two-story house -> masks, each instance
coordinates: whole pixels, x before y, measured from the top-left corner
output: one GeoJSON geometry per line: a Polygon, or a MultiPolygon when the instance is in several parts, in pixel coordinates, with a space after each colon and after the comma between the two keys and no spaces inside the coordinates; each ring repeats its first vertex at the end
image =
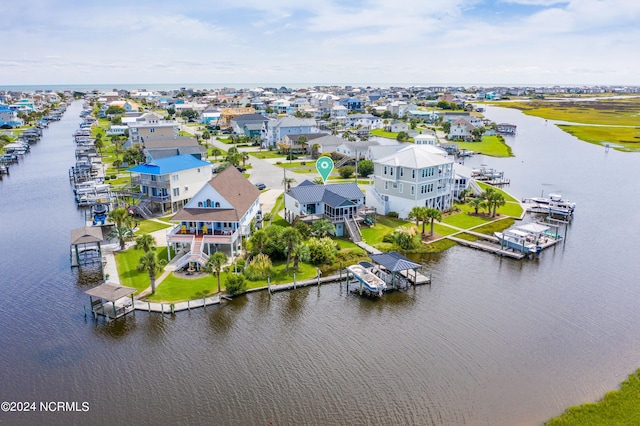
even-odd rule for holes
{"type": "Polygon", "coordinates": [[[473,130],[475,127],[471,124],[464,118],[458,118],[451,122],[450,129],[448,137],[449,140],[456,140],[473,141],[473,130]]]}
{"type": "Polygon", "coordinates": [[[192,155],[187,154],[155,159],[127,170],[133,174],[131,181],[133,185],[139,185],[141,202],[148,206],[151,211],[170,212],[175,212],[184,206],[191,198],[212,176],[212,164],[206,161],[199,160],[192,155]]]}
{"type": "Polygon", "coordinates": [[[178,260],[174,263],[177,270],[191,263],[203,266],[209,255],[220,250],[233,259],[242,247],[242,238],[250,236],[251,223],[256,217],[260,209],[259,199],[260,191],[234,167],[229,167],[206,182],[185,206],[170,219],[177,225],[167,233],[167,244],[172,247],[174,252],[182,251],[178,260]]]}
{"type": "Polygon", "coordinates": [[[319,131],[316,120],[312,119],[305,119],[288,116],[280,119],[270,119],[264,122],[261,134],[263,141],[263,148],[273,147],[277,142],[282,141],[284,136],[289,135],[319,133],[319,131]]]}
{"type": "Polygon", "coordinates": [[[155,114],[151,113],[147,113],[139,117],[133,122],[128,122],[129,130],[129,139],[125,145],[125,149],[135,144],[142,143],[144,139],[148,138],[171,137],[177,137],[179,132],[179,123],[174,121],[166,120],[155,114]]]}
{"type": "Polygon", "coordinates": [[[445,211],[451,207],[453,199],[452,187],[454,176],[454,161],[448,157],[446,153],[440,149],[429,145],[420,145],[410,144],[392,154],[382,158],[374,159],[374,170],[373,185],[367,187],[366,206],[375,207],[378,213],[385,215],[392,211],[397,212],[400,218],[406,218],[414,206],[424,206],[445,211]]]}

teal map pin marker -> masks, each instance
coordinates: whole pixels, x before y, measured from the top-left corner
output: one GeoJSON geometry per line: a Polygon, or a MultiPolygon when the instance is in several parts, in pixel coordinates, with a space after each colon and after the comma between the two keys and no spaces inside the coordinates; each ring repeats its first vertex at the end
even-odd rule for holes
{"type": "Polygon", "coordinates": [[[316,162],[316,168],[323,180],[324,184],[331,173],[334,167],[334,163],[332,159],[328,157],[320,157],[316,162]]]}

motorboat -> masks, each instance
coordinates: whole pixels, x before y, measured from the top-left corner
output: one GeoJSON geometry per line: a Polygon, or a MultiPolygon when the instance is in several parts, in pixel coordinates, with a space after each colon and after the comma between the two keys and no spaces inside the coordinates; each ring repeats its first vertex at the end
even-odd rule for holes
{"type": "Polygon", "coordinates": [[[521,252],[524,254],[535,254],[540,252],[543,248],[538,243],[534,235],[528,232],[516,229],[510,229],[503,232],[494,232],[494,234],[498,239],[501,245],[501,246],[509,248],[515,251],[521,252]]]}

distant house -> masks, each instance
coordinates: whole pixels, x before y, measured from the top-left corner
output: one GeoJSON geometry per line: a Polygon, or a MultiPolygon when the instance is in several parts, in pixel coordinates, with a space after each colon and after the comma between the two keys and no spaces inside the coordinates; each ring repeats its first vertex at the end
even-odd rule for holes
{"type": "Polygon", "coordinates": [[[291,135],[301,134],[320,133],[315,119],[303,119],[289,116],[279,119],[270,119],[263,124],[261,135],[263,139],[263,148],[273,147],[277,142],[282,141],[284,136],[291,135]]]}
{"type": "Polygon", "coordinates": [[[204,146],[200,145],[196,139],[187,136],[179,137],[159,138],[147,138],[142,143],[142,147],[148,161],[161,158],[189,154],[200,160],[206,160],[206,154],[207,150],[204,146]]]}
{"type": "Polygon", "coordinates": [[[368,151],[369,147],[379,145],[378,141],[371,140],[371,141],[348,142],[344,142],[340,145],[336,147],[335,152],[343,156],[348,157],[352,159],[358,158],[358,160],[366,159],[366,155],[368,151]]]}
{"type": "Polygon", "coordinates": [[[338,146],[342,145],[346,141],[342,138],[324,133],[319,133],[320,137],[314,139],[310,144],[311,153],[314,158],[317,158],[323,154],[330,154],[334,152],[338,146]]]}
{"type": "Polygon", "coordinates": [[[245,114],[234,117],[230,122],[231,127],[234,132],[239,135],[252,136],[260,136],[263,125],[269,120],[265,115],[253,113],[255,114],[245,114]]]}
{"type": "Polygon", "coordinates": [[[363,101],[358,98],[353,97],[345,99],[339,101],[339,104],[345,106],[349,112],[362,112],[363,110],[363,101]]]}
{"type": "Polygon", "coordinates": [[[221,115],[221,111],[216,108],[207,108],[202,112],[200,120],[201,123],[207,125],[212,125],[216,126],[219,125],[221,115]]]}
{"type": "Polygon", "coordinates": [[[457,140],[472,141],[474,138],[472,132],[475,127],[471,124],[464,118],[459,118],[451,122],[450,131],[448,137],[449,140],[457,140]]]}
{"type": "Polygon", "coordinates": [[[116,135],[125,135],[125,133],[129,128],[129,126],[125,125],[111,125],[105,132],[107,136],[116,135]]]}
{"type": "Polygon", "coordinates": [[[346,118],[348,113],[348,108],[343,105],[333,105],[330,110],[331,117],[332,119],[336,119],[338,120],[346,118]]]}
{"type": "Polygon", "coordinates": [[[426,133],[428,134],[419,134],[415,136],[414,137],[414,143],[418,145],[434,145],[434,146],[438,144],[438,139],[436,135],[431,133],[426,133]]]}
{"type": "Polygon", "coordinates": [[[221,251],[233,259],[242,248],[242,238],[250,236],[251,223],[259,213],[259,199],[260,191],[239,172],[233,167],[229,167],[203,184],[197,191],[186,205],[169,220],[177,224],[167,236],[167,243],[173,247],[174,251],[181,251],[181,256],[174,264],[178,270],[192,263],[203,266],[209,256],[217,251],[221,251]]]}
{"type": "Polygon", "coordinates": [[[141,143],[147,138],[172,137],[177,137],[179,132],[179,122],[165,120],[153,113],[148,113],[136,118],[135,122],[128,123],[129,129],[129,139],[125,147],[129,147],[134,144],[141,143]]]}
{"type": "Polygon", "coordinates": [[[382,118],[375,116],[371,114],[350,114],[345,118],[344,125],[351,127],[361,127],[371,129],[378,129],[383,128],[383,122],[382,118]]]}
{"type": "Polygon", "coordinates": [[[21,126],[24,122],[18,118],[18,114],[16,110],[12,110],[8,105],[4,104],[0,104],[0,126],[10,127],[12,128],[21,126]]]}
{"type": "Polygon", "coordinates": [[[396,133],[403,132],[407,132],[409,131],[409,127],[408,123],[401,121],[392,121],[387,127],[387,131],[396,133]]]}
{"type": "Polygon", "coordinates": [[[366,206],[375,208],[379,214],[387,214],[392,211],[397,212],[400,218],[406,218],[414,206],[424,206],[441,210],[446,210],[450,208],[453,201],[452,185],[454,176],[454,161],[441,149],[428,145],[421,145],[409,144],[391,155],[374,160],[374,183],[367,188],[366,206]]]}
{"type": "Polygon", "coordinates": [[[349,230],[345,230],[345,221],[362,218],[361,214],[365,207],[364,203],[365,197],[357,184],[353,183],[318,185],[307,180],[285,193],[285,219],[291,223],[297,218],[308,223],[322,219],[329,219],[336,227],[336,236],[343,236],[349,230]]]}
{"type": "Polygon", "coordinates": [[[313,133],[309,134],[285,135],[281,142],[278,142],[277,145],[281,150],[285,152],[304,153],[311,153],[311,147],[316,139],[326,136],[322,133],[313,133]],[[302,137],[306,138],[306,142],[301,143],[300,138],[302,137]]]}
{"type": "Polygon", "coordinates": [[[176,211],[185,205],[202,185],[212,177],[212,164],[198,159],[191,155],[190,154],[155,159],[129,169],[132,174],[132,184],[140,187],[139,195],[142,202],[149,205],[149,209],[153,211],[159,211],[163,213],[176,211]]]}

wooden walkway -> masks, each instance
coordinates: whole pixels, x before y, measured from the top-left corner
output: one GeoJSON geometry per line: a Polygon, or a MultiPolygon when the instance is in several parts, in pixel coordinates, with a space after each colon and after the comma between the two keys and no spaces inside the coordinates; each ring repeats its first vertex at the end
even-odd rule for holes
{"type": "Polygon", "coordinates": [[[478,249],[499,255],[508,257],[520,260],[526,257],[527,255],[522,253],[506,250],[502,250],[501,248],[485,244],[475,241],[471,241],[459,238],[452,236],[448,236],[447,238],[461,245],[478,249]]]}
{"type": "Polygon", "coordinates": [[[220,296],[215,296],[182,302],[172,303],[161,303],[147,302],[139,300],[134,300],[134,310],[167,314],[198,308],[202,308],[207,306],[220,304],[220,296]]]}

